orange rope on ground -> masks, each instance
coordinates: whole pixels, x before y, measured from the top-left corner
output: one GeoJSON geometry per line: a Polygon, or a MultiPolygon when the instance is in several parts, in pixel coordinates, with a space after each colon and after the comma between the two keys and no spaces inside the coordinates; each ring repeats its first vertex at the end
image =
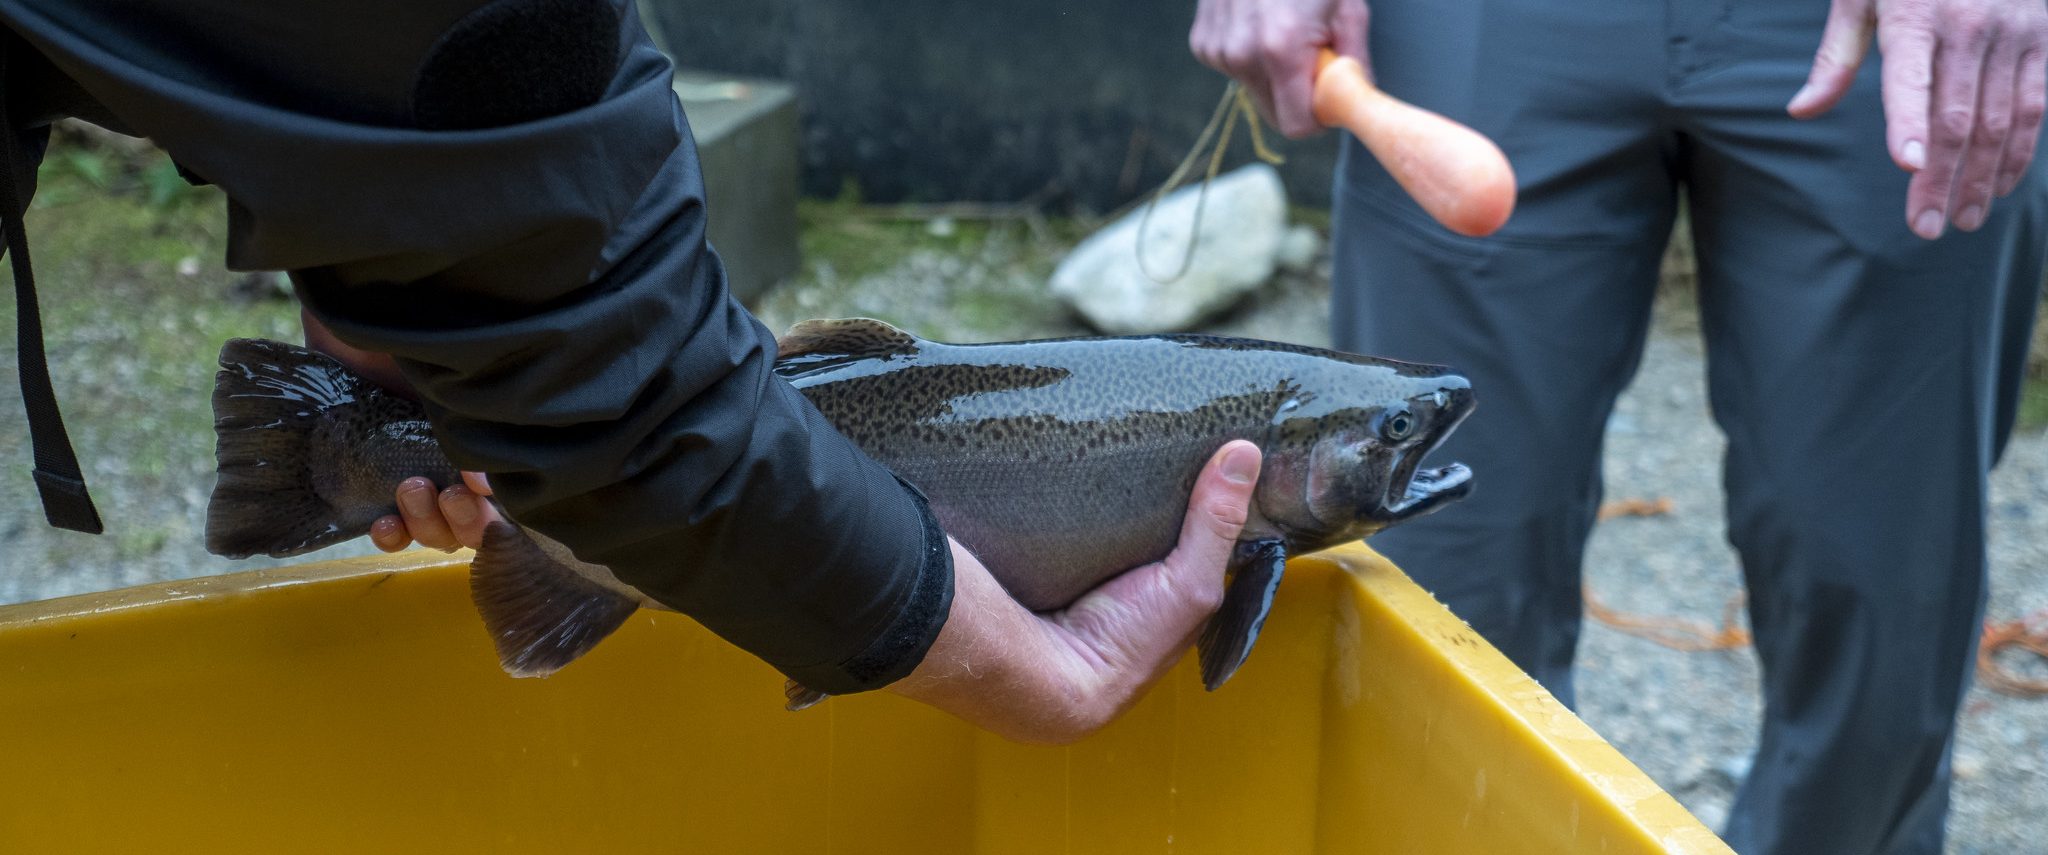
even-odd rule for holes
{"type": "MultiPolygon", "coordinates": [[[[1699,622],[1669,617],[1632,615],[1616,611],[1606,606],[1587,585],[1581,590],[1587,614],[1600,622],[1627,634],[1634,635],[1674,649],[1690,652],[1741,648],[1751,643],[1749,632],[1738,624],[1737,618],[1745,597],[1739,593],[1728,601],[1721,626],[1717,628],[1699,622]]],[[[1665,515],[1674,512],[1675,504],[1668,496],[1654,499],[1631,498],[1606,503],[1599,510],[1597,518],[1603,521],[1620,517],[1640,517],[1665,515]]]]}
{"type": "MultiPolygon", "coordinates": [[[[1588,616],[1619,631],[1674,649],[1689,652],[1734,649],[1750,645],[1752,635],[1736,622],[1746,596],[1740,592],[1729,600],[1718,629],[1702,622],[1669,617],[1634,615],[1615,611],[1600,601],[1589,585],[1581,589],[1588,616]]],[[[2048,697],[2048,681],[2020,676],[1997,661],[1999,653],[2011,648],[2048,660],[2048,607],[2020,618],[2002,622],[1987,621],[1978,648],[1976,669],[1978,682],[1991,690],[2015,697],[2048,697]]],[[[1597,516],[1599,520],[1669,514],[1675,509],[1669,497],[1653,499],[1624,499],[1602,505],[1597,516]]]]}
{"type": "MultiPolygon", "coordinates": [[[[1735,616],[1743,604],[1743,595],[1735,595],[1722,615],[1718,629],[1700,622],[1657,615],[1630,615],[1611,609],[1593,594],[1593,586],[1588,584],[1580,589],[1585,599],[1585,612],[1594,619],[1637,638],[1645,638],[1674,650],[1731,650],[1749,645],[1749,630],[1735,624],[1735,616]]],[[[1669,495],[1655,498],[1623,498],[1599,506],[1599,519],[1606,521],[1620,517],[1662,517],[1676,508],[1669,495]]]]}
{"type": "Polygon", "coordinates": [[[1597,520],[1604,521],[1619,517],[1642,517],[1668,515],[1676,509],[1673,500],[1668,497],[1659,497],[1655,499],[1630,498],[1607,502],[1600,507],[1597,516],[1597,520]]]}
{"type": "Polygon", "coordinates": [[[1739,593],[1730,599],[1725,609],[1723,623],[1717,628],[1697,621],[1661,616],[1643,616],[1619,612],[1605,606],[1588,586],[1582,589],[1586,611],[1589,616],[1621,632],[1643,638],[1670,648],[1687,652],[1734,649],[1745,647],[1751,643],[1751,634],[1737,623],[1737,617],[1746,597],[1739,593]]]}

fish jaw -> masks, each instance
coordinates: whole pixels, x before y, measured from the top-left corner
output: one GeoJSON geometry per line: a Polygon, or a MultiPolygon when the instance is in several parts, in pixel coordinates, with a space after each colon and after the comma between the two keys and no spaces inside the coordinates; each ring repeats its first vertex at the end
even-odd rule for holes
{"type": "Polygon", "coordinates": [[[1410,475],[1398,499],[1387,502],[1379,518],[1388,525],[1429,514],[1449,503],[1470,494],[1472,486],[1472,472],[1465,464],[1455,462],[1445,466],[1415,471],[1410,475]]]}
{"type": "Polygon", "coordinates": [[[1466,465],[1454,462],[1440,467],[1421,469],[1421,461],[1445,442],[1476,406],[1468,381],[1454,375],[1444,377],[1444,386],[1428,396],[1444,417],[1426,440],[1401,452],[1375,508],[1369,508],[1365,515],[1383,527],[1429,514],[1469,494],[1472,488],[1472,472],[1466,465]]]}

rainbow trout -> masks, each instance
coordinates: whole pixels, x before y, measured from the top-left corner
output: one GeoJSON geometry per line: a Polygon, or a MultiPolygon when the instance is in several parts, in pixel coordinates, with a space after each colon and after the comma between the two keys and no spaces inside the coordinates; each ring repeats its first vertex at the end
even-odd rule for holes
{"type": "MultiPolygon", "coordinates": [[[[1289,556],[1337,545],[1435,510],[1470,491],[1471,473],[1459,463],[1425,470],[1420,462],[1468,415],[1475,403],[1468,382],[1447,369],[1270,342],[1194,335],[1070,339],[967,345],[925,341],[876,320],[802,322],[781,339],[776,369],[852,441],[925,494],[942,525],[1021,603],[1035,610],[1057,610],[1124,570],[1162,559],[1175,545],[1195,479],[1214,450],[1234,438],[1254,441],[1266,455],[1250,513],[1233,558],[1224,601],[1197,643],[1204,685],[1214,691],[1242,665],[1262,627],[1289,556]]],[[[453,484],[459,474],[441,453],[418,405],[377,388],[323,355],[275,342],[236,339],[224,346],[214,398],[220,474],[208,512],[208,549],[229,557],[293,555],[366,534],[372,521],[394,511],[395,485],[414,475],[453,484]]],[[[472,595],[509,674],[543,676],[584,654],[641,606],[665,608],[602,567],[578,561],[565,546],[514,524],[490,526],[472,564],[472,595]]],[[[792,710],[823,696],[792,683],[786,689],[792,710]]]]}

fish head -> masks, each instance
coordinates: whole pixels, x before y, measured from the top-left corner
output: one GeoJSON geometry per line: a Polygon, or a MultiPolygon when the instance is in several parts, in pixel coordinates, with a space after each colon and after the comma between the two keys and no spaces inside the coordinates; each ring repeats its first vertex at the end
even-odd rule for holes
{"type": "Polygon", "coordinates": [[[1476,405],[1469,380],[1436,366],[1398,365],[1394,373],[1370,385],[1377,391],[1301,416],[1311,422],[1288,432],[1311,435],[1303,475],[1297,482],[1303,493],[1300,508],[1312,519],[1297,521],[1295,528],[1311,528],[1331,543],[1367,536],[1388,526],[1432,512],[1470,493],[1472,474],[1469,468],[1458,462],[1424,470],[1421,465],[1426,456],[1445,441],[1476,405]]]}

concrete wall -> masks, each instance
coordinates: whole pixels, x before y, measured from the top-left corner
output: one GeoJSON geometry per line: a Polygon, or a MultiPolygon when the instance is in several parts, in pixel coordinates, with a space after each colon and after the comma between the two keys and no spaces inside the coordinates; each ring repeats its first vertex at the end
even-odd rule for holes
{"type": "MultiPolygon", "coordinates": [[[[1055,183],[1063,198],[1102,211],[1144,192],[1161,180],[1192,142],[1224,88],[1225,78],[1194,61],[1186,46],[1195,0],[642,0],[643,13],[657,37],[685,67],[788,79],[798,86],[803,124],[804,191],[829,196],[851,179],[869,201],[1017,201],[1055,183]],[[1126,175],[1136,132],[1142,167],[1126,175]]],[[[1326,135],[1285,148],[1289,189],[1295,201],[1326,204],[1335,136],[1326,135]]],[[[1231,162],[1240,164],[1250,153],[1240,135],[1231,162]]]]}

